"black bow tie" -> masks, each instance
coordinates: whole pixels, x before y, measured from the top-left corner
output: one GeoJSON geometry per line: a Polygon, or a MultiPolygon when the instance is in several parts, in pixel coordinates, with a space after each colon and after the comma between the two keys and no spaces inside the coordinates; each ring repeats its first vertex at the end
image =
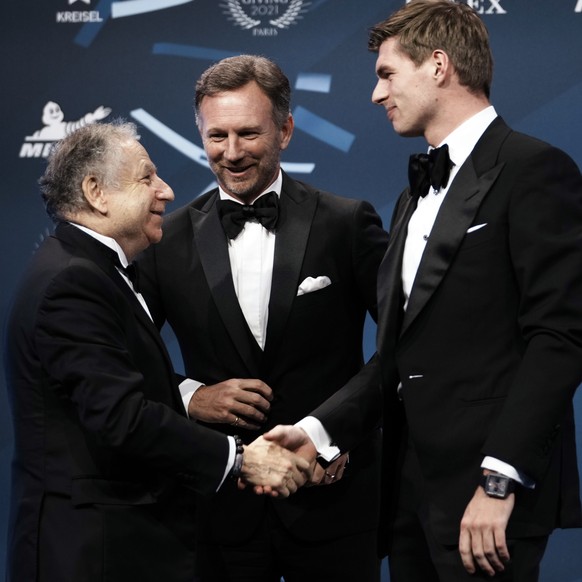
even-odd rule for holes
{"type": "Polygon", "coordinates": [[[424,197],[428,192],[431,185],[436,190],[446,187],[453,164],[450,159],[448,149],[448,145],[445,144],[439,148],[432,149],[428,154],[415,154],[410,156],[408,171],[411,195],[424,197]]]}
{"type": "Polygon", "coordinates": [[[135,292],[139,294],[139,272],[138,265],[132,262],[126,267],[123,266],[116,252],[114,258],[116,267],[124,273],[132,283],[135,292]]]}
{"type": "Polygon", "coordinates": [[[245,205],[229,200],[219,200],[219,213],[224,230],[229,239],[235,239],[242,230],[246,221],[255,220],[268,230],[274,231],[278,220],[279,198],[275,192],[270,192],[259,198],[251,205],[245,205]]]}

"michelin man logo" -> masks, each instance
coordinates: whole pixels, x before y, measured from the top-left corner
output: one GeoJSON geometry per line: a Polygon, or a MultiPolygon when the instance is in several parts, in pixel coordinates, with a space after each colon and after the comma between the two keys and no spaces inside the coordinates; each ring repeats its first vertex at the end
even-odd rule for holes
{"type": "Polygon", "coordinates": [[[252,30],[253,36],[276,36],[280,30],[286,29],[297,22],[307,10],[310,3],[303,0],[227,0],[220,5],[224,12],[235,25],[246,30],[252,30]]]}
{"type": "Polygon", "coordinates": [[[36,131],[30,136],[25,136],[25,141],[22,145],[19,157],[23,158],[34,157],[47,157],[54,142],[58,141],[73,131],[86,125],[102,120],[110,114],[111,108],[100,106],[92,112],[87,113],[82,117],[75,121],[64,121],[64,114],[59,104],[50,101],[45,104],[43,109],[42,120],[44,127],[36,131]]]}

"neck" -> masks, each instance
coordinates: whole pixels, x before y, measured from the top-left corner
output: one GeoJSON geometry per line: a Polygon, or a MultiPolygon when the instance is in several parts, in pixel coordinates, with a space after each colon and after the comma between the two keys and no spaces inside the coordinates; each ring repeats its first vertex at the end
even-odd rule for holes
{"type": "Polygon", "coordinates": [[[424,136],[430,146],[436,147],[441,144],[444,139],[458,127],[466,121],[481,111],[490,106],[489,100],[483,95],[465,94],[462,99],[451,100],[447,101],[447,107],[443,106],[441,113],[437,121],[425,130],[424,136]]]}

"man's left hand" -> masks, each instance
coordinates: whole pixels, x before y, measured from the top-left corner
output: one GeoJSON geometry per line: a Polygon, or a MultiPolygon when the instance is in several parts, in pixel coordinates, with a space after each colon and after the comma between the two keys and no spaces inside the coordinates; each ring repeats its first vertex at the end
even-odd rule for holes
{"type": "Polygon", "coordinates": [[[471,574],[476,572],[476,564],[491,577],[497,572],[502,572],[505,568],[504,564],[509,561],[510,557],[506,542],[506,528],[515,504],[515,494],[511,493],[506,499],[498,499],[487,496],[482,487],[478,487],[467,507],[461,522],[459,545],[459,550],[464,567],[471,574]]]}

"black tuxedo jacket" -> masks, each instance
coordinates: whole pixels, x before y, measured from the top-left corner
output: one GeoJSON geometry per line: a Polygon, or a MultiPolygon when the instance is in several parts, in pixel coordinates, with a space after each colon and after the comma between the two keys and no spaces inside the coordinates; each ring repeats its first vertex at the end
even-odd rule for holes
{"type": "Polygon", "coordinates": [[[159,333],[116,268],[106,247],[71,224],[63,224],[40,246],[26,272],[11,313],[6,342],[6,358],[9,394],[13,410],[15,441],[9,545],[9,580],[56,580],[60,582],[133,580],[191,582],[193,578],[192,509],[195,492],[213,493],[224,475],[229,445],[224,435],[200,427],[186,418],[173,370],[159,333]]]}
{"type": "MultiPolygon", "coordinates": [[[[179,342],[187,375],[209,385],[232,378],[260,378],[273,389],[274,397],[265,430],[282,423],[293,424],[342,387],[352,395],[354,404],[347,419],[331,433],[342,450],[350,450],[350,465],[343,480],[335,485],[303,489],[286,500],[274,500],[237,490],[234,483],[225,483],[211,504],[201,504],[199,522],[200,537],[225,542],[239,542],[250,536],[262,519],[267,504],[272,502],[288,529],[303,539],[325,539],[374,528],[378,518],[379,431],[371,428],[378,425],[381,407],[378,370],[375,361],[364,367],[362,351],[362,334],[366,310],[376,316],[376,272],[387,245],[387,236],[375,211],[368,203],[337,197],[292,180],[284,174],[276,242],[265,349],[262,353],[246,323],[233,286],[227,242],[217,211],[218,190],[213,190],[165,219],[163,242],[147,250],[140,264],[147,302],[158,325],[168,320],[179,342]],[[297,297],[299,284],[307,277],[329,276],[331,286],[297,297]]],[[[253,441],[257,433],[215,424],[227,435],[237,431],[246,442],[253,441]]]]}
{"type": "MultiPolygon", "coordinates": [[[[406,420],[425,480],[430,522],[443,543],[457,544],[461,517],[478,484],[482,459],[488,454],[514,466],[537,482],[534,490],[519,488],[508,530],[509,536],[544,535],[554,528],[581,525],[579,485],[575,450],[572,397],[582,378],[582,180],[578,168],[566,154],[542,142],[512,131],[499,117],[488,128],[456,176],[437,217],[418,270],[405,314],[403,310],[401,273],[403,248],[409,219],[416,205],[405,189],[393,214],[390,243],[378,277],[379,312],[378,345],[386,397],[386,460],[391,463],[396,446],[393,439],[401,422],[395,402],[397,386],[401,382],[406,420]]],[[[385,465],[385,476],[390,481],[394,466],[385,465]]]]}

